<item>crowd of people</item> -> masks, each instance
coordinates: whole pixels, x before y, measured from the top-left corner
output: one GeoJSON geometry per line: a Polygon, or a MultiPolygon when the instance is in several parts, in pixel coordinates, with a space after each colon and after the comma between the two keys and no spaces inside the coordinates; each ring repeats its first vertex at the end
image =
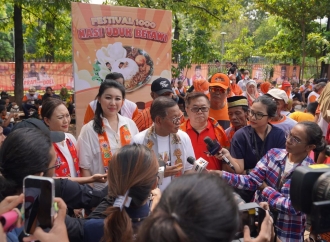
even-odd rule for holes
{"type": "MultiPolygon", "coordinates": [[[[240,71],[234,66],[230,66],[227,73],[215,73],[205,84],[196,73],[193,84],[207,86],[207,91],[201,91],[201,86],[187,88],[181,80],[175,83],[161,77],[152,82],[150,95],[153,101],[150,107],[139,110],[134,102],[126,99],[123,76],[118,73],[110,73],[101,84],[97,95],[86,108],[84,124],[77,139],[69,131],[72,100],[65,90],[57,97],[49,87],[42,98],[32,86],[24,98],[23,110],[28,114],[35,106],[37,100],[41,101],[40,109],[36,118],[28,118],[12,126],[9,131],[0,135],[0,215],[15,208],[19,208],[23,200],[23,179],[29,175],[54,177],[56,202],[60,208],[52,229],[45,231],[39,228],[31,235],[25,236],[19,220],[16,228],[4,234],[0,224],[0,240],[5,237],[9,241],[161,241],[232,241],[241,222],[237,203],[258,202],[264,209],[272,211],[272,218],[267,211],[256,241],[303,241],[306,227],[306,215],[293,207],[290,198],[291,175],[297,167],[318,163],[328,163],[324,153],[329,136],[328,118],[330,87],[323,79],[312,86],[307,82],[301,86],[285,81],[279,87],[267,81],[259,85],[249,78],[249,70],[240,71]],[[197,174],[187,157],[202,158],[208,162],[207,170],[197,174]],[[207,138],[219,143],[220,149],[215,155],[211,155],[205,142],[207,138]],[[160,179],[159,166],[165,166],[164,179],[160,179]],[[239,71],[240,79],[236,83],[239,71]]],[[[249,227],[244,227],[244,240],[251,241],[249,227]]]]}

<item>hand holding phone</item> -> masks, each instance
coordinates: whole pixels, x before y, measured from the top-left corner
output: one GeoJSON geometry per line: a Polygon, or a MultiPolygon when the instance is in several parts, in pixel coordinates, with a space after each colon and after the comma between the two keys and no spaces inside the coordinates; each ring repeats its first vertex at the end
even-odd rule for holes
{"type": "Polygon", "coordinates": [[[51,228],[53,224],[54,210],[54,188],[54,180],[51,178],[35,176],[26,176],[23,182],[24,198],[24,232],[28,235],[33,234],[36,228],[40,227],[43,229],[51,228]]]}
{"type": "Polygon", "coordinates": [[[53,226],[51,230],[48,233],[43,231],[40,227],[36,228],[33,234],[28,237],[23,238],[23,241],[35,241],[40,240],[38,241],[57,242],[69,242],[65,221],[67,207],[64,201],[60,198],[54,198],[54,201],[57,202],[58,210],[56,218],[54,220],[53,226]]]}

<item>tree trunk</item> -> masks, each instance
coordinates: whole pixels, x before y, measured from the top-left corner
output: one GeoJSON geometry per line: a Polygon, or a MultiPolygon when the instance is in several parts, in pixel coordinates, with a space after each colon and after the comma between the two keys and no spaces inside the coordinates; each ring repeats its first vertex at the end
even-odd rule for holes
{"type": "Polygon", "coordinates": [[[55,31],[55,25],[54,21],[51,21],[46,23],[46,28],[47,38],[48,48],[46,56],[45,56],[47,61],[49,61],[53,62],[55,59],[54,41],[55,41],[53,34],[55,31]]]}
{"type": "Polygon", "coordinates": [[[180,37],[180,33],[179,20],[176,14],[174,16],[174,39],[179,40],[180,37]]]}
{"type": "Polygon", "coordinates": [[[303,80],[304,76],[305,61],[306,53],[305,47],[306,43],[306,34],[305,25],[306,24],[302,23],[302,57],[303,57],[302,61],[301,76],[301,80],[303,80]]]}
{"type": "Polygon", "coordinates": [[[14,6],[14,20],[15,52],[15,85],[14,89],[15,101],[20,107],[22,103],[23,93],[23,82],[24,60],[24,44],[23,39],[22,18],[22,9],[19,3],[15,3],[14,6]]]}

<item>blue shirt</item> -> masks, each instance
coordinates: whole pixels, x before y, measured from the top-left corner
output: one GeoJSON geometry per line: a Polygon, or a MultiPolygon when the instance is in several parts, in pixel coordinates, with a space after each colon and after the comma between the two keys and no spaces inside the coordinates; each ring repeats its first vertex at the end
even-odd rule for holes
{"type": "Polygon", "coordinates": [[[270,149],[275,148],[280,148],[285,149],[285,145],[286,141],[284,132],[280,129],[272,125],[272,129],[267,136],[264,142],[265,142],[263,152],[262,150],[263,142],[250,125],[242,128],[236,131],[232,139],[230,149],[230,153],[233,158],[240,159],[244,159],[244,170],[253,169],[257,163],[270,149]],[[256,140],[257,144],[256,146],[253,137],[253,132],[256,140]],[[257,156],[256,147],[259,152],[259,159],[257,156]]]}

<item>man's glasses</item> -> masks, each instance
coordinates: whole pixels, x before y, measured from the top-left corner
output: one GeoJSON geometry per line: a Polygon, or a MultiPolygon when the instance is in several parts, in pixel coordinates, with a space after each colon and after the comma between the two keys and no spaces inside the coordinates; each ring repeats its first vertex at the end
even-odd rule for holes
{"type": "Polygon", "coordinates": [[[227,90],[219,87],[210,87],[209,90],[214,93],[216,92],[225,93],[226,91],[227,90]]]}
{"type": "Polygon", "coordinates": [[[44,172],[45,172],[49,170],[54,169],[54,168],[57,169],[63,164],[61,163],[59,163],[55,165],[44,170],[44,172]]]}
{"type": "Polygon", "coordinates": [[[299,140],[295,137],[288,131],[286,133],[285,131],[285,136],[286,140],[290,142],[292,145],[302,144],[306,144],[308,143],[304,143],[299,140]]]}
{"type": "Polygon", "coordinates": [[[256,120],[260,120],[264,117],[267,116],[269,116],[262,113],[257,113],[251,110],[248,110],[248,114],[251,118],[252,117],[254,116],[256,120]]]}
{"type": "Polygon", "coordinates": [[[192,111],[190,112],[197,113],[200,111],[203,112],[208,112],[209,111],[209,107],[194,107],[190,109],[192,111]]]}
{"type": "MultiPolygon", "coordinates": [[[[177,124],[179,121],[180,123],[180,121],[183,116],[182,114],[180,117],[176,117],[172,119],[172,121],[173,124],[177,124]]],[[[165,117],[168,119],[169,119],[169,118],[165,117]]],[[[170,119],[170,120],[171,120],[171,119],[170,119]]]]}

